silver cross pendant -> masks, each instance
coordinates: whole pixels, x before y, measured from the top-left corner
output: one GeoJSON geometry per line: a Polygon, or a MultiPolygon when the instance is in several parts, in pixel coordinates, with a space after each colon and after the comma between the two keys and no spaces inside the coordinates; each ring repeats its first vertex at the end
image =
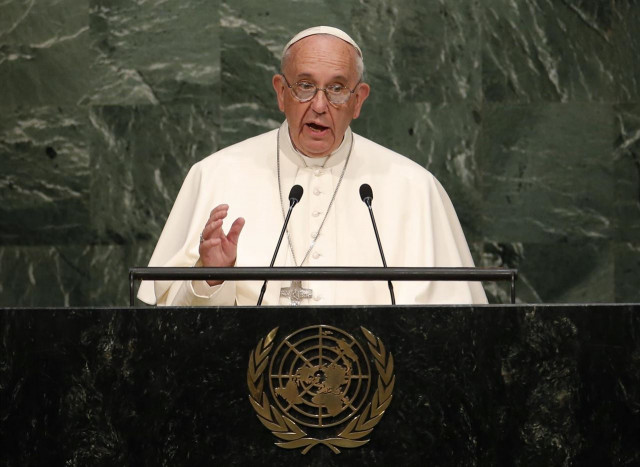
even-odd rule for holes
{"type": "Polygon", "coordinates": [[[281,289],[280,296],[283,297],[289,298],[292,306],[296,306],[300,305],[303,299],[312,298],[313,294],[313,289],[306,289],[302,287],[301,281],[293,280],[290,287],[284,287],[281,289]]]}

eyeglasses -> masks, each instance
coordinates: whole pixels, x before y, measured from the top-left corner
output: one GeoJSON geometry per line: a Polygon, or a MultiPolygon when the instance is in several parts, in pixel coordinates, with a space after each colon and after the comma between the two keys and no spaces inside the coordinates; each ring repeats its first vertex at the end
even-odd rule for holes
{"type": "Polygon", "coordinates": [[[319,88],[314,83],[307,81],[300,81],[290,85],[283,73],[281,76],[283,77],[288,87],[292,91],[292,95],[299,101],[304,103],[313,99],[318,91],[323,91],[329,102],[334,105],[341,105],[346,103],[354,92],[360,83],[360,80],[351,91],[348,87],[337,84],[330,85],[325,88],[319,88]]]}

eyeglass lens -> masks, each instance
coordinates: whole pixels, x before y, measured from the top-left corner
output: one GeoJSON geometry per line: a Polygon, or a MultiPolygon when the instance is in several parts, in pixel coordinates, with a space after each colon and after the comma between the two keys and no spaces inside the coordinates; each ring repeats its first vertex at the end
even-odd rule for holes
{"type": "MultiPolygon", "coordinates": [[[[316,86],[310,83],[297,83],[292,86],[293,93],[300,101],[305,102],[311,100],[320,89],[316,86]]],[[[340,87],[339,90],[328,88],[322,90],[330,102],[334,104],[343,104],[348,101],[351,93],[346,87],[340,87]]]]}

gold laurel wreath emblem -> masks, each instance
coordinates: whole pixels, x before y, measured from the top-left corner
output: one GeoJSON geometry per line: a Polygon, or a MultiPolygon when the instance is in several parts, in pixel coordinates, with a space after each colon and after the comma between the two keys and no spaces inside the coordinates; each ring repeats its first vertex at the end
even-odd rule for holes
{"type": "Polygon", "coordinates": [[[353,418],[343,430],[336,437],[323,439],[311,438],[290,418],[282,414],[272,405],[264,391],[264,373],[268,363],[269,357],[278,328],[276,327],[268,333],[264,339],[260,339],[256,348],[251,352],[247,374],[247,382],[250,394],[249,399],[261,423],[282,441],[274,443],[279,447],[290,449],[302,448],[302,454],[306,454],[310,449],[319,444],[327,446],[336,454],[340,453],[339,447],[344,448],[356,448],[368,443],[370,439],[363,439],[372,432],[373,428],[378,424],[391,401],[395,381],[393,357],[391,353],[387,353],[382,341],[365,328],[361,327],[362,332],[368,342],[368,348],[374,357],[378,375],[377,388],[371,401],[367,405],[361,414],[353,418]]]}

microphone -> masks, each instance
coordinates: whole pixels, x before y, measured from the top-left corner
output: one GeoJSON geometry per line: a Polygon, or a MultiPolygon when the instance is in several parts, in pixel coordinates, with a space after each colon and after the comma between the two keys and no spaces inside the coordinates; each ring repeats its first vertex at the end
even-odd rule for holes
{"type": "Polygon", "coordinates": [[[303,193],[303,188],[299,185],[294,185],[291,189],[289,195],[290,209],[298,203],[302,197],[303,193]]]}
{"type": "MultiPolygon", "coordinates": [[[[365,203],[368,208],[377,242],[381,257],[383,265],[386,269],[387,266],[381,243],[372,208],[372,203],[373,197],[372,188],[366,183],[361,185],[359,191],[361,199],[365,203]]],[[[388,285],[390,293],[392,305],[396,305],[394,292],[392,282],[388,280],[388,285]]]]}
{"type": "MultiPolygon", "coordinates": [[[[284,235],[293,209],[295,205],[299,202],[303,194],[303,188],[299,185],[294,185],[291,189],[288,197],[289,199],[289,206],[287,214],[285,218],[281,233],[275,249],[275,251],[269,267],[273,267],[284,235]]],[[[262,286],[259,298],[256,306],[261,306],[265,292],[266,292],[267,280],[265,280],[262,286]]]]}

